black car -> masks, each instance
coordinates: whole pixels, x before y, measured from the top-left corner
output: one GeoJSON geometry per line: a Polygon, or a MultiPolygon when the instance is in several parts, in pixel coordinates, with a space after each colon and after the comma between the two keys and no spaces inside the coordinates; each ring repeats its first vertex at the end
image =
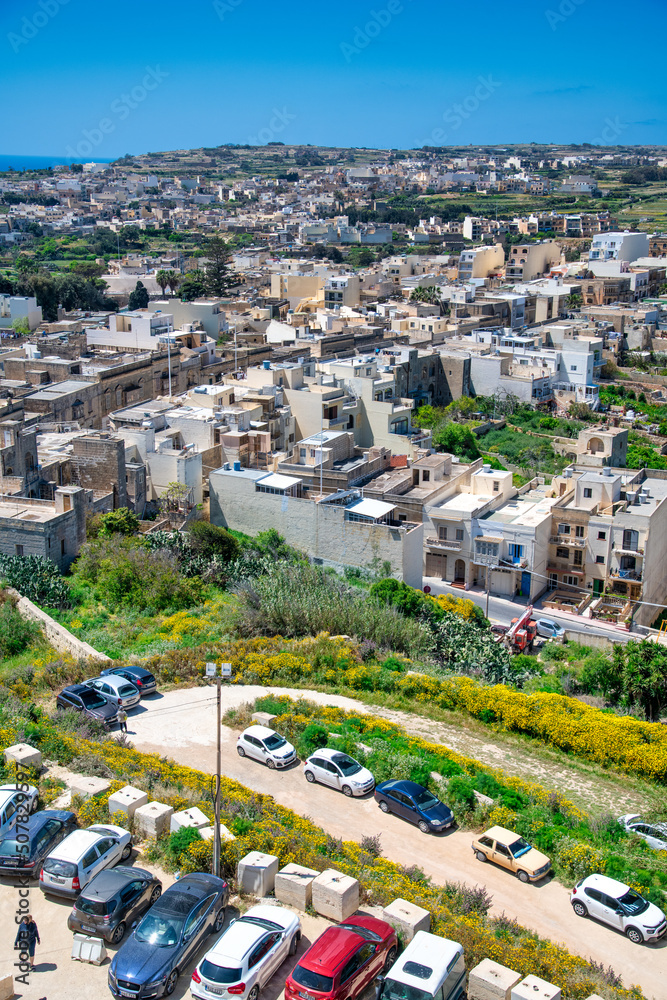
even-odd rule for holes
{"type": "Polygon", "coordinates": [[[74,684],[63,689],[57,697],[56,702],[57,708],[64,710],[71,709],[79,711],[88,717],[105,723],[109,726],[117,722],[118,708],[94,689],[84,684],[74,684]]]}
{"type": "Polygon", "coordinates": [[[53,848],[77,827],[76,815],[70,811],[56,810],[43,810],[30,816],[18,827],[14,827],[0,842],[0,874],[9,875],[32,876],[40,869],[43,861],[53,848]],[[21,840],[16,839],[20,834],[21,840]]]}
{"type": "Polygon", "coordinates": [[[228,884],[221,879],[204,873],[196,873],[185,876],[169,887],[145,915],[136,928],[114,957],[109,968],[108,984],[113,996],[144,1000],[172,995],[178,977],[195,958],[207,935],[222,928],[229,895],[228,884]]]}
{"type": "Polygon", "coordinates": [[[454,819],[452,811],[427,789],[417,783],[407,780],[391,780],[377,784],[374,796],[381,810],[386,813],[393,813],[417,825],[422,832],[441,832],[453,825],[454,819]]]}
{"type": "Polygon", "coordinates": [[[122,939],[128,925],[132,925],[150,907],[158,900],[162,891],[162,884],[159,879],[144,869],[121,865],[114,868],[101,871],[87,884],[76,900],[68,919],[68,926],[71,931],[93,934],[117,945],[122,939]]]}
{"type": "Polygon", "coordinates": [[[134,665],[128,665],[126,666],[113,667],[102,670],[100,676],[104,676],[109,674],[113,674],[121,676],[135,685],[138,689],[141,697],[151,695],[157,693],[157,683],[153,674],[140,666],[134,665]]]}

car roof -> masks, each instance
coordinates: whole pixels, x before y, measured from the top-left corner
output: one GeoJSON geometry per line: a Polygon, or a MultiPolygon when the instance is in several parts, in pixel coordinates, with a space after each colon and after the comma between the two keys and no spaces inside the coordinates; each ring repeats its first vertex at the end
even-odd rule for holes
{"type": "Polygon", "coordinates": [[[335,756],[342,756],[349,757],[351,756],[344,751],[337,748],[322,748],[313,752],[313,753],[309,759],[314,757],[318,757],[330,760],[335,756]]]}
{"type": "Polygon", "coordinates": [[[195,904],[222,887],[224,883],[214,876],[196,873],[191,875],[186,875],[171,886],[163,893],[152,907],[150,911],[186,916],[195,904]]]}
{"type": "Polygon", "coordinates": [[[397,779],[383,783],[382,787],[403,792],[409,794],[415,794],[424,791],[428,791],[424,787],[410,780],[404,779],[397,779]]]}
{"type": "Polygon", "coordinates": [[[451,961],[463,953],[463,948],[459,943],[422,931],[418,930],[388,974],[388,978],[416,988],[422,993],[435,994],[436,990],[447,974],[451,961]],[[421,978],[405,969],[405,965],[412,962],[432,971],[428,978],[421,978]]]}
{"type": "Polygon", "coordinates": [[[499,826],[493,826],[479,835],[480,836],[486,836],[504,843],[509,840],[516,839],[520,836],[517,833],[499,826]]]}
{"type": "Polygon", "coordinates": [[[629,889],[628,885],[603,874],[592,874],[585,878],[582,883],[585,886],[591,886],[608,893],[617,898],[625,894],[629,889]]]}
{"type": "Polygon", "coordinates": [[[114,896],[119,889],[133,881],[133,877],[128,875],[126,870],[106,869],[98,873],[84,888],[81,895],[87,898],[95,898],[101,900],[107,900],[114,896]]]}
{"type": "Polygon", "coordinates": [[[115,688],[119,688],[122,686],[131,684],[132,683],[125,678],[116,674],[109,674],[111,675],[98,676],[91,679],[90,683],[100,680],[108,683],[115,688]]]}
{"type": "Polygon", "coordinates": [[[27,827],[29,833],[32,834],[44,827],[48,821],[55,819],[61,822],[66,823],[71,819],[75,818],[75,813],[64,810],[43,810],[34,813],[28,818],[27,827]]]}
{"type": "Polygon", "coordinates": [[[365,940],[358,934],[345,928],[334,926],[326,929],[302,957],[298,963],[301,967],[327,975],[334,976],[337,971],[365,940]]]}
{"type": "Polygon", "coordinates": [[[69,685],[63,688],[61,693],[66,693],[64,692],[79,694],[83,692],[89,691],[92,689],[86,684],[76,683],[76,684],[69,685]]]}
{"type": "Polygon", "coordinates": [[[92,846],[98,843],[104,837],[101,834],[87,830],[75,830],[50,852],[49,857],[52,858],[65,861],[78,861],[83,854],[92,846]]]}
{"type": "Polygon", "coordinates": [[[243,735],[250,735],[260,739],[262,739],[275,734],[275,731],[267,727],[259,725],[252,725],[244,731],[243,735]]]}
{"type": "Polygon", "coordinates": [[[117,676],[122,669],[140,677],[147,676],[154,676],[151,672],[138,665],[133,664],[130,664],[117,667],[108,668],[99,676],[107,676],[116,674],[117,676]]]}
{"type": "Polygon", "coordinates": [[[241,917],[233,922],[224,932],[217,942],[206,955],[207,959],[218,958],[224,958],[240,962],[245,956],[269,931],[268,929],[241,917]]]}

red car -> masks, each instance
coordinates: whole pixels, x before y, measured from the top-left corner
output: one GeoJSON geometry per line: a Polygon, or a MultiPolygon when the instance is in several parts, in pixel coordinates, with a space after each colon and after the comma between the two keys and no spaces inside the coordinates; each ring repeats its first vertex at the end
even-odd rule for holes
{"type": "Polygon", "coordinates": [[[353,1000],[384,970],[390,968],[395,960],[398,949],[397,935],[393,927],[385,922],[369,916],[353,916],[337,926],[328,928],[304,954],[287,979],[285,986],[285,1000],[353,1000]]]}

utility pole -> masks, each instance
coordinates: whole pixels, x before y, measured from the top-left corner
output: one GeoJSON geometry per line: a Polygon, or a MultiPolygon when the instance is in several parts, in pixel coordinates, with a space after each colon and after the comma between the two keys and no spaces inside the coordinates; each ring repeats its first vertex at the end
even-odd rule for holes
{"type": "Polygon", "coordinates": [[[220,814],[221,782],[221,686],[223,678],[231,678],[231,663],[222,663],[219,675],[216,662],[206,662],[206,677],[215,677],[216,683],[216,764],[214,809],[214,840],[213,863],[213,874],[220,878],[221,860],[220,814]]]}
{"type": "Polygon", "coordinates": [[[489,606],[490,584],[490,564],[487,563],[486,570],[486,614],[487,620],[489,615],[489,606]]]}

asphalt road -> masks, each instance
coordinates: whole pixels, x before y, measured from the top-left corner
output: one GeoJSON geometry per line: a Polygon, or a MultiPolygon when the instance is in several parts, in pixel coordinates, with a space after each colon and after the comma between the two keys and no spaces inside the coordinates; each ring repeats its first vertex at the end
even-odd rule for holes
{"type": "MultiPolygon", "coordinates": [[[[456,830],[440,836],[425,835],[396,817],[382,814],[373,798],[349,799],[327,787],[307,784],[300,764],[284,772],[272,771],[256,762],[238,757],[235,747],[238,732],[222,727],[223,773],[257,792],[273,795],[277,801],[318,824],[334,836],[360,841],[362,836],[380,834],[384,856],[404,865],[417,864],[438,883],[454,881],[485,885],[493,898],[492,913],[504,913],[555,942],[565,944],[569,950],[615,969],[623,978],[625,985],[640,984],[648,998],[664,1000],[667,975],[667,938],[657,946],[634,947],[624,936],[601,924],[575,917],[570,907],[568,890],[554,880],[546,880],[537,885],[524,885],[504,870],[476,861],[471,849],[471,833],[456,830]]],[[[212,773],[215,768],[215,696],[211,687],[171,691],[161,697],[143,702],[139,713],[132,713],[128,722],[129,738],[139,750],[167,755],[184,764],[212,773]]],[[[223,687],[223,712],[279,688],[223,687]]],[[[347,708],[359,707],[352,699],[318,693],[283,689],[285,693],[347,708]]]]}

